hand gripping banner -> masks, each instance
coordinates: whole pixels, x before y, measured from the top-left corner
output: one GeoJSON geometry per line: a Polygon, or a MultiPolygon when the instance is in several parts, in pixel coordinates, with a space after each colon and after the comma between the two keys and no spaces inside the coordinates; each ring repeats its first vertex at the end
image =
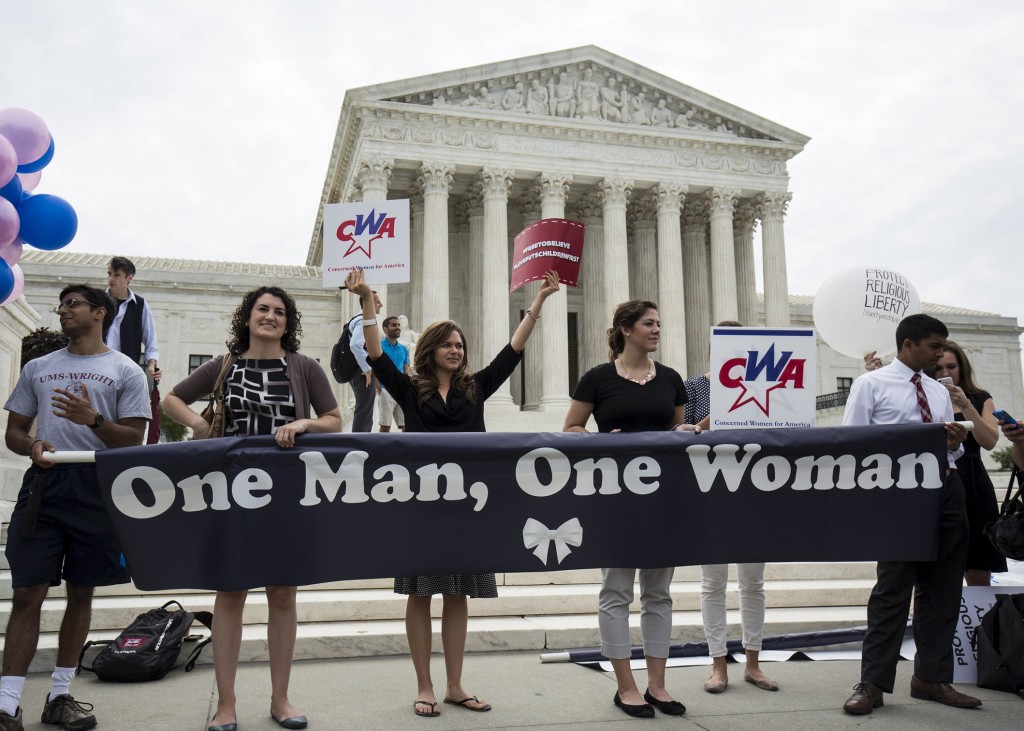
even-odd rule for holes
{"type": "Polygon", "coordinates": [[[95,455],[105,498],[136,585],[145,591],[184,588],[235,590],[271,585],[304,585],[336,580],[453,573],[524,572],[605,567],[652,567],[734,562],[893,560],[930,560],[936,553],[942,486],[948,469],[943,424],[690,433],[586,434],[462,433],[442,434],[303,434],[293,449],[279,449],[271,437],[229,438],[101,451],[95,455]]]}

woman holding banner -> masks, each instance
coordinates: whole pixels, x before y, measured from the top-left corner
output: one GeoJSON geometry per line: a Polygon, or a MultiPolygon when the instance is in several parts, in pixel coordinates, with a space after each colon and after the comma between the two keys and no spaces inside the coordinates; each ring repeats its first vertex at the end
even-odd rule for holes
{"type": "MultiPolygon", "coordinates": [[[[380,345],[381,337],[362,270],[357,268],[346,277],[346,287],[363,300],[365,337],[369,361],[378,380],[404,411],[407,432],[484,432],[484,403],[509,377],[519,363],[524,348],[540,316],[545,299],[560,289],[557,272],[546,273],[542,287],[506,346],[487,367],[472,374],[467,367],[467,345],[461,328],[453,321],[434,322],[421,333],[417,341],[412,376],[399,372],[380,345]]],[[[479,712],[489,711],[492,705],[464,691],[461,680],[468,622],[468,597],[497,597],[495,574],[406,577],[395,579],[395,592],[407,595],[406,628],[409,647],[417,678],[417,693],[413,706],[417,716],[432,717],[440,715],[430,674],[432,630],[430,608],[432,595],[440,593],[444,597],[441,629],[447,680],[444,702],[479,712]]]]}
{"type": "MultiPolygon", "coordinates": [[[[264,286],[247,293],[233,315],[228,343],[228,354],[208,361],[177,385],[163,399],[164,410],[174,420],[192,429],[194,440],[207,437],[210,425],[187,406],[213,392],[225,358],[232,359],[224,378],[225,406],[228,411],[226,434],[231,436],[272,434],[281,448],[293,448],[299,434],[336,432],[341,430],[340,412],[327,377],[317,361],[299,353],[300,315],[291,296],[278,287],[264,286]]],[[[296,586],[267,586],[266,591],[268,610],[267,634],[271,680],[271,716],[278,725],[290,729],[306,728],[308,720],[289,702],[288,689],[297,628],[296,586]]],[[[213,615],[214,661],[218,695],[218,707],[208,731],[234,731],[237,727],[235,684],[247,591],[217,591],[213,615]]]]}
{"type": "MultiPolygon", "coordinates": [[[[583,375],[576,387],[562,431],[585,432],[588,419],[593,416],[600,432],[675,431],[701,432],[698,426],[684,424],[684,413],[687,395],[681,376],[674,370],[651,359],[660,339],[660,322],[656,304],[649,301],[633,300],[619,305],[614,312],[612,327],[607,330],[610,362],[593,368],[583,375]]],[[[671,637],[672,615],[671,583],[674,567],[654,569],[640,569],[641,609],[641,628],[648,675],[648,690],[641,695],[631,670],[631,644],[629,638],[629,606],[633,599],[633,588],[636,569],[603,569],[603,580],[599,598],[599,620],[602,653],[611,660],[618,687],[612,702],[628,715],[639,718],[653,718],[655,708],[668,715],[683,715],[686,707],[672,698],[665,687],[665,671],[671,637]]]]}

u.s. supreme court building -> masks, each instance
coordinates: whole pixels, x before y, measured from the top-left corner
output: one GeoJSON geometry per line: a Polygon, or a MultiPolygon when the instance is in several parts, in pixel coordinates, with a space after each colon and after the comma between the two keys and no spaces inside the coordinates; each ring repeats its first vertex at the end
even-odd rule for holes
{"type": "MultiPolygon", "coordinates": [[[[343,323],[355,312],[355,297],[322,287],[320,266],[325,239],[321,224],[324,203],[409,198],[412,212],[412,282],[380,288],[386,315],[405,315],[414,332],[443,317],[458,320],[466,330],[472,367],[480,367],[502,348],[537,289],[536,282],[513,294],[508,291],[511,242],[516,233],[540,218],[567,217],[587,224],[580,286],[548,299],[521,368],[489,404],[489,429],[559,428],[578,375],[607,358],[604,333],[616,304],[634,297],[657,301],[664,330],[657,359],[691,376],[708,370],[710,325],[728,319],[754,325],[811,325],[811,298],[789,292],[786,271],[786,215],[792,194],[786,163],[802,151],[809,137],[596,47],[584,47],[350,90],[345,95],[305,265],[282,266],[232,261],[240,249],[229,244],[221,257],[211,241],[211,261],[133,256],[129,242],[111,242],[108,254],[32,251],[22,259],[27,281],[24,299],[4,315],[8,341],[25,334],[30,325],[58,327],[50,309],[62,284],[85,280],[102,285],[110,254],[132,257],[139,271],[132,288],[148,299],[156,317],[166,389],[205,359],[223,352],[229,317],[244,290],[272,282],[294,294],[303,314],[303,350],[325,364],[343,323]],[[759,249],[764,276],[756,277],[755,251],[759,249]]],[[[925,310],[948,323],[953,338],[967,348],[982,384],[1008,411],[1024,414],[1018,325],[1014,319],[968,309],[925,304],[925,310]]],[[[819,343],[818,394],[841,394],[864,367],[819,343]]],[[[819,423],[836,423],[841,397],[820,413],[819,423]]],[[[4,381],[12,388],[18,364],[4,363],[4,381]]],[[[349,403],[348,387],[337,386],[338,397],[349,403]]]]}

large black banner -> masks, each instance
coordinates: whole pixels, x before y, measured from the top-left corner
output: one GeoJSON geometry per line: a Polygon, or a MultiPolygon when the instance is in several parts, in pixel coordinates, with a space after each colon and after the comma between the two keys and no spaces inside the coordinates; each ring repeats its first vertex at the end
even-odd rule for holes
{"type": "Polygon", "coordinates": [[[520,572],[606,567],[646,567],[762,561],[930,560],[936,553],[942,484],[947,466],[943,424],[897,426],[623,434],[504,433],[300,435],[296,449],[279,449],[271,437],[230,438],[97,452],[100,480],[136,585],[149,591],[182,588],[235,590],[268,585],[303,585],[335,580],[447,573],[520,572]]]}

